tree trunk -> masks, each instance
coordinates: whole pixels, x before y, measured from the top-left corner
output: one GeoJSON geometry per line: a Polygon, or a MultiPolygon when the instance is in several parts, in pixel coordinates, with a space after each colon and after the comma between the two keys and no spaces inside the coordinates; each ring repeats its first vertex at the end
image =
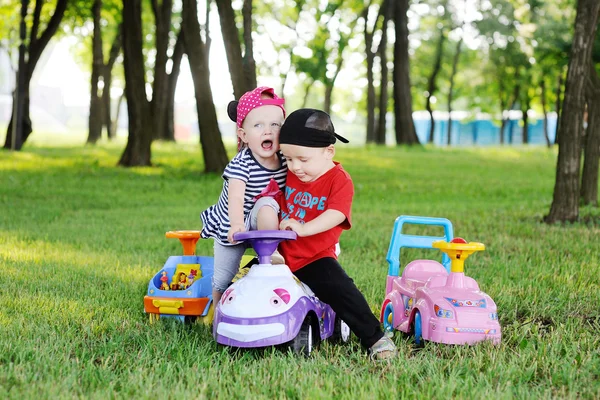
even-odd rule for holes
{"type": "Polygon", "coordinates": [[[585,205],[598,205],[598,173],[600,162],[600,79],[593,65],[589,65],[589,85],[586,91],[588,108],[588,123],[584,149],[584,158],[582,176],[581,193],[581,197],[585,205]]]}
{"type": "Polygon", "coordinates": [[[251,90],[257,86],[256,67],[253,52],[253,45],[252,34],[253,30],[252,23],[252,0],[244,0],[242,9],[243,19],[243,32],[244,48],[243,63],[242,63],[245,80],[248,90],[251,90]]]}
{"type": "Polygon", "coordinates": [[[243,59],[239,34],[235,21],[235,14],[230,0],[216,0],[220,19],[221,30],[223,38],[230,73],[235,97],[237,100],[246,92],[253,88],[246,82],[243,66],[243,59]]]}
{"type": "Polygon", "coordinates": [[[366,143],[371,143],[375,141],[375,99],[374,76],[373,70],[374,62],[374,54],[372,54],[370,50],[367,50],[366,58],[367,66],[367,116],[366,139],[366,143]]]}
{"type": "Polygon", "coordinates": [[[548,114],[547,108],[546,97],[546,84],[543,76],[540,83],[541,91],[541,102],[543,114],[543,128],[544,136],[546,141],[547,147],[551,147],[548,131],[548,118],[547,114],[548,114]]]}
{"type": "Polygon", "coordinates": [[[114,120],[112,120],[111,125],[111,129],[115,137],[116,137],[118,130],[118,125],[122,103],[126,93],[122,93],[119,97],[116,108],[114,120]]]}
{"type": "Polygon", "coordinates": [[[528,131],[528,110],[523,108],[522,113],[523,128],[522,131],[522,144],[529,144],[528,140],[529,136],[528,131]]]}
{"type": "Polygon", "coordinates": [[[109,60],[104,66],[103,73],[104,79],[103,102],[104,118],[103,123],[106,127],[107,133],[107,138],[111,140],[116,137],[116,131],[112,120],[111,101],[112,71],[115,63],[121,50],[122,28],[121,23],[117,29],[117,33],[113,41],[109,55],[109,60]]]}
{"type": "Polygon", "coordinates": [[[452,109],[453,92],[454,86],[454,81],[457,71],[458,63],[460,55],[462,48],[463,37],[462,35],[457,43],[456,48],[453,59],[452,69],[450,77],[448,97],[447,98],[448,110],[448,114],[447,141],[447,145],[450,146],[451,144],[452,122],[452,115],[451,117],[452,109]]]}
{"type": "Polygon", "coordinates": [[[151,107],[154,131],[152,135],[153,139],[168,139],[163,128],[165,126],[166,112],[166,105],[168,97],[168,77],[166,71],[166,66],[168,59],[169,36],[171,24],[172,4],[172,0],[163,0],[159,6],[158,0],[152,0],[152,8],[155,19],[155,44],[156,54],[154,66],[151,107]]]}
{"type": "Polygon", "coordinates": [[[204,39],[205,51],[206,59],[209,60],[210,58],[210,53],[212,41],[210,34],[210,18],[211,0],[207,0],[205,3],[205,10],[204,39]]]}
{"type": "Polygon", "coordinates": [[[522,119],[523,123],[522,136],[522,144],[529,144],[529,134],[528,115],[528,111],[531,105],[531,99],[529,95],[528,85],[531,81],[531,63],[526,62],[523,68],[525,80],[524,78],[523,81],[525,86],[521,93],[522,99],[521,103],[522,119]]]}
{"type": "Polygon", "coordinates": [[[101,28],[101,18],[102,0],[94,0],[92,7],[93,23],[92,50],[92,63],[91,82],[90,103],[88,125],[89,128],[87,142],[89,144],[95,144],[100,138],[102,133],[103,111],[103,105],[102,98],[105,91],[111,91],[105,87],[101,96],[99,93],[99,82],[104,65],[103,46],[101,28]]]}
{"type": "Polygon", "coordinates": [[[106,127],[107,135],[107,139],[111,140],[115,137],[115,133],[112,129],[112,122],[111,99],[112,71],[105,67],[103,76],[104,76],[104,85],[102,96],[102,109],[103,113],[102,118],[102,124],[106,127]]]}
{"type": "Polygon", "coordinates": [[[144,60],[142,50],[142,33],[141,0],[123,0],[123,48],[124,56],[125,90],[127,101],[129,124],[128,142],[119,162],[120,166],[147,166],[151,165],[152,120],[149,113],[150,109],[145,90],[145,81],[144,60]]]}
{"type": "Polygon", "coordinates": [[[409,6],[409,0],[396,0],[394,7],[395,34],[394,57],[394,72],[393,70],[394,98],[395,132],[397,144],[409,144],[407,145],[419,144],[419,140],[416,134],[412,113],[412,99],[409,70],[408,21],[407,13],[409,6]]]}
{"type": "Polygon", "coordinates": [[[558,144],[558,137],[559,131],[558,127],[560,126],[562,100],[561,99],[562,94],[563,78],[562,70],[559,74],[558,79],[556,90],[556,94],[555,111],[557,115],[556,130],[554,144],[558,144]]]}
{"type": "Polygon", "coordinates": [[[301,108],[305,108],[306,107],[310,91],[311,88],[314,81],[307,80],[305,84],[305,88],[304,95],[302,103],[301,108]]]}
{"type": "Polygon", "coordinates": [[[500,94],[500,110],[502,114],[501,125],[499,132],[499,140],[501,146],[505,143],[505,130],[507,121],[507,117],[504,116],[504,112],[506,111],[506,105],[502,92],[500,94]]]}
{"type": "Polygon", "coordinates": [[[170,140],[175,140],[175,133],[174,129],[175,115],[174,111],[175,101],[175,92],[180,71],[181,63],[184,52],[184,48],[183,29],[180,29],[174,48],[173,53],[171,58],[172,62],[172,68],[168,78],[167,107],[165,122],[165,136],[170,140]]]}
{"type": "Polygon", "coordinates": [[[332,95],[336,79],[340,72],[342,67],[343,61],[342,53],[343,51],[343,47],[340,47],[339,50],[340,53],[336,61],[335,69],[333,77],[329,80],[326,75],[322,78],[325,85],[324,107],[323,109],[327,114],[331,114],[332,95]]]}
{"type": "Polygon", "coordinates": [[[384,145],[386,142],[386,135],[387,125],[386,121],[388,104],[388,92],[389,70],[387,63],[387,39],[388,23],[390,19],[393,5],[390,1],[384,1],[381,7],[384,7],[383,16],[383,21],[381,35],[381,41],[379,45],[378,51],[381,67],[381,77],[379,99],[379,115],[376,132],[375,133],[375,143],[384,145]]]}
{"type": "Polygon", "coordinates": [[[375,54],[372,50],[373,40],[373,35],[376,25],[376,21],[372,32],[369,31],[367,20],[368,11],[369,7],[365,7],[362,14],[365,24],[364,32],[365,40],[365,48],[367,68],[366,75],[367,73],[367,115],[366,138],[366,143],[371,143],[375,141],[375,99],[374,76],[373,70],[374,68],[374,62],[375,54]]]}
{"type": "Polygon", "coordinates": [[[549,214],[544,218],[547,223],[574,221],[578,219],[579,213],[579,190],[582,127],[583,118],[586,80],[597,26],[598,14],[600,10],[600,3],[596,0],[579,0],[577,4],[577,13],[575,23],[575,28],[570,55],[563,106],[563,115],[559,128],[559,148],[553,199],[549,214]]]}
{"type": "Polygon", "coordinates": [[[334,87],[333,83],[330,84],[328,83],[325,88],[324,105],[323,112],[324,110],[327,114],[331,114],[331,103],[333,88],[334,87]]]}
{"type": "Polygon", "coordinates": [[[197,7],[196,0],[183,0],[182,17],[183,15],[182,27],[185,33],[184,38],[185,48],[188,55],[195,90],[200,136],[200,141],[204,158],[206,172],[222,172],[227,164],[228,159],[220,133],[210,85],[208,62],[205,52],[204,44],[200,35],[200,28],[197,16],[197,7]]]}
{"type": "MultiPolygon", "coordinates": [[[[515,85],[513,91],[512,97],[512,101],[508,100],[510,105],[507,111],[512,111],[516,104],[519,97],[520,89],[520,85],[516,81],[518,74],[518,69],[516,69],[514,77],[515,81],[515,85]]],[[[500,133],[500,144],[505,144],[505,136],[504,131],[509,118],[509,114],[507,112],[507,116],[502,118],[501,128],[500,133]]],[[[513,123],[510,126],[509,144],[512,144],[513,138],[513,123]]],[[[502,111],[504,111],[505,105],[504,101],[501,97],[500,102],[502,111]]]]}
{"type": "Polygon", "coordinates": [[[522,110],[522,119],[523,123],[522,138],[522,143],[524,144],[528,144],[529,142],[528,123],[528,111],[530,107],[530,100],[529,96],[525,90],[525,96],[524,107],[522,110]]]}
{"type": "Polygon", "coordinates": [[[6,149],[10,149],[20,151],[26,139],[32,131],[32,123],[30,117],[30,113],[29,106],[30,102],[29,97],[29,84],[26,88],[19,85],[19,89],[21,92],[17,101],[13,101],[13,110],[13,116],[20,115],[20,118],[11,118],[8,124],[6,141],[4,147],[6,149]],[[14,132],[21,132],[23,136],[15,135],[15,146],[11,147],[13,142],[11,137],[13,133],[13,126],[14,120],[18,121],[21,126],[15,127],[16,131],[14,132]],[[14,107],[19,107],[16,111],[14,107]]]}
{"type": "Polygon", "coordinates": [[[11,117],[7,132],[4,148],[20,151],[27,137],[31,132],[31,121],[23,118],[25,108],[25,104],[29,101],[29,85],[26,81],[27,72],[26,55],[27,49],[25,44],[26,34],[26,20],[28,0],[23,0],[21,5],[20,22],[20,40],[18,62],[18,68],[16,74],[16,86],[13,93],[13,103],[11,117]]]}
{"type": "MultiPolygon", "coordinates": [[[[376,142],[377,139],[375,115],[376,109],[376,97],[374,85],[374,73],[373,73],[375,57],[382,45],[380,41],[377,50],[373,50],[373,40],[378,24],[380,17],[387,13],[387,19],[393,12],[393,6],[392,1],[384,0],[380,6],[377,16],[373,24],[373,29],[369,31],[367,20],[369,10],[371,6],[371,2],[363,9],[361,16],[365,22],[364,34],[365,40],[365,58],[367,65],[367,112],[366,143],[376,142]]],[[[381,39],[384,40],[383,33],[381,39]]]]}
{"type": "MultiPolygon", "coordinates": [[[[29,108],[29,89],[32,76],[41,55],[49,41],[56,32],[64,15],[68,0],[57,0],[54,12],[42,34],[38,36],[41,12],[44,2],[37,0],[35,7],[33,21],[27,49],[22,39],[19,51],[19,67],[16,92],[16,101],[13,101],[13,110],[7,131],[4,149],[20,150],[32,131],[29,108]],[[13,132],[13,123],[16,123],[15,132],[13,132]],[[13,146],[13,133],[15,141],[13,146]]],[[[28,0],[22,0],[20,32],[20,38],[25,40],[26,34],[25,19],[27,15],[28,0]]]]}
{"type": "Polygon", "coordinates": [[[440,35],[436,50],[436,54],[433,69],[429,77],[428,82],[427,96],[426,103],[426,108],[430,116],[430,129],[428,137],[428,143],[433,143],[434,139],[435,121],[433,116],[433,112],[431,104],[431,98],[434,94],[437,89],[436,80],[439,72],[441,68],[441,63],[443,52],[443,48],[445,37],[444,29],[443,26],[440,30],[440,35]]]}

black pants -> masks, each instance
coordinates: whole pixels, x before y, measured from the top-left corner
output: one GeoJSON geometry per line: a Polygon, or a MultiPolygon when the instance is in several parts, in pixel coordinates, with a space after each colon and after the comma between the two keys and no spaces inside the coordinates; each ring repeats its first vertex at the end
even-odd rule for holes
{"type": "Polygon", "coordinates": [[[335,312],[349,327],[360,340],[362,346],[368,349],[383,336],[379,321],[374,315],[364,297],[352,280],[345,272],[335,258],[323,258],[313,262],[294,272],[301,281],[310,287],[317,297],[322,301],[330,305],[335,312]]]}

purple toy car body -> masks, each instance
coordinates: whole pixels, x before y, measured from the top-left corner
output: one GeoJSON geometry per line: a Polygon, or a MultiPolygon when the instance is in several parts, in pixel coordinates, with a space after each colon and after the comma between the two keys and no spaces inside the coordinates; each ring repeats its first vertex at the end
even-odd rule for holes
{"type": "Polygon", "coordinates": [[[306,285],[299,281],[286,265],[272,265],[269,258],[281,240],[291,240],[296,238],[296,233],[291,231],[251,231],[235,234],[235,240],[249,240],[259,256],[259,264],[253,266],[245,276],[230,286],[224,293],[220,302],[216,306],[213,324],[213,334],[217,342],[226,346],[249,348],[288,344],[294,352],[309,355],[320,340],[331,339],[345,342],[349,340],[350,332],[348,327],[341,319],[337,318],[330,306],[320,301],[306,285]]]}

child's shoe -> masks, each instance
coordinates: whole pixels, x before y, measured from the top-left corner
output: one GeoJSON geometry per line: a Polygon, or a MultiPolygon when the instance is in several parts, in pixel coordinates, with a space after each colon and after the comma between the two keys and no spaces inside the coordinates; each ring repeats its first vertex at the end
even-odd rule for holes
{"type": "Polygon", "coordinates": [[[376,342],[369,350],[370,355],[373,360],[378,361],[389,360],[397,355],[397,349],[395,345],[391,339],[386,336],[384,336],[376,342]]]}
{"type": "Polygon", "coordinates": [[[271,264],[275,265],[280,264],[285,264],[285,261],[282,255],[276,250],[272,255],[271,258],[271,264]]]}

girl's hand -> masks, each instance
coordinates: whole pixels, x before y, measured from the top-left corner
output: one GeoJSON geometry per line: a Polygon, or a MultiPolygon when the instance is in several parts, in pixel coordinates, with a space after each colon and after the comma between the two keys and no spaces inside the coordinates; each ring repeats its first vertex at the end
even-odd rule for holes
{"type": "Polygon", "coordinates": [[[233,238],[234,233],[242,232],[246,231],[246,228],[244,224],[233,224],[230,229],[228,233],[228,241],[233,244],[238,243],[233,238]]]}
{"type": "Polygon", "coordinates": [[[305,226],[296,220],[295,219],[287,218],[289,219],[282,220],[279,226],[281,230],[291,230],[295,232],[300,237],[306,236],[305,233],[305,226]]]}

